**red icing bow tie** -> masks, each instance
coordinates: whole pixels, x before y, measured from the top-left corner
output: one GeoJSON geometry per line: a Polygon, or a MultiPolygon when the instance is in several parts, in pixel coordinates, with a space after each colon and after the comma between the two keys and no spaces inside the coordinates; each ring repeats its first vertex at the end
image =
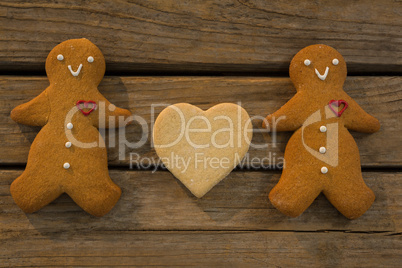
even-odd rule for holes
{"type": "Polygon", "coordinates": [[[336,117],[340,117],[345,110],[347,109],[348,105],[348,103],[344,100],[331,100],[329,103],[329,108],[338,116],[336,117]],[[339,107],[342,103],[344,106],[340,111],[336,111],[333,105],[336,105],[334,106],[339,107]]]}
{"type": "Polygon", "coordinates": [[[91,112],[95,110],[97,106],[96,102],[91,100],[87,101],[83,100],[78,100],[76,104],[77,108],[86,116],[88,116],[91,112]],[[82,109],[89,108],[89,104],[92,104],[92,108],[88,111],[85,111],[82,109]]]}

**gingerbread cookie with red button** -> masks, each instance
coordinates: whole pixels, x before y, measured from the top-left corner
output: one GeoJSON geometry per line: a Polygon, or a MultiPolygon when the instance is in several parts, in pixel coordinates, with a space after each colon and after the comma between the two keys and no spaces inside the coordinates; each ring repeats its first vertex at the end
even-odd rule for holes
{"type": "Polygon", "coordinates": [[[10,191],[17,205],[26,213],[32,213],[47,205],[63,193],[67,193],[82,209],[95,216],[102,216],[111,210],[119,199],[121,194],[121,189],[109,178],[106,147],[97,128],[117,127],[115,122],[123,122],[131,116],[130,111],[115,107],[99,92],[97,87],[103,78],[105,71],[105,60],[100,50],[87,39],[74,39],[63,42],[55,47],[49,54],[46,61],[46,70],[50,85],[39,95],[29,102],[20,105],[12,110],[11,117],[16,122],[27,125],[42,127],[31,146],[25,171],[11,185],[10,191]]]}
{"type": "Polygon", "coordinates": [[[360,161],[358,148],[349,130],[368,133],[373,133],[381,128],[378,120],[364,111],[342,88],[347,75],[346,62],[338,51],[326,45],[312,45],[303,49],[295,55],[290,64],[290,77],[297,91],[296,95],[275,113],[268,115],[264,121],[263,126],[271,131],[295,131],[288,143],[284,154],[285,164],[280,180],[270,193],[269,198],[273,205],[284,214],[294,217],[298,216],[308,208],[318,195],[322,192],[333,205],[345,216],[350,219],[358,218],[368,210],[374,201],[375,195],[366,185],[362,177],[360,161]]]}

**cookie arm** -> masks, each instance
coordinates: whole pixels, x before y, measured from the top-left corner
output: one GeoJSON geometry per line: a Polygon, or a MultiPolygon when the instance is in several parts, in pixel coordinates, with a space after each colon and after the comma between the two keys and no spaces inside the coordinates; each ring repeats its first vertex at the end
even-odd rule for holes
{"type": "Polygon", "coordinates": [[[305,111],[305,97],[299,92],[290,100],[278,110],[272,114],[268,115],[265,119],[262,124],[263,128],[268,128],[268,124],[271,132],[275,130],[278,131],[292,131],[296,130],[301,127],[303,123],[309,115],[305,111]]]}
{"type": "Polygon", "coordinates": [[[30,101],[26,103],[20,105],[16,107],[12,110],[10,115],[13,120],[18,123],[26,125],[35,126],[44,126],[48,121],[49,116],[50,112],[50,106],[46,91],[46,90],[39,95],[30,101]]]}
{"type": "Polygon", "coordinates": [[[133,114],[128,110],[117,107],[108,101],[103,95],[99,93],[97,97],[97,103],[101,105],[101,111],[100,112],[104,114],[104,117],[101,113],[101,116],[96,116],[96,119],[93,125],[98,128],[108,128],[123,127],[127,124],[126,120],[133,114]],[[113,122],[110,121],[113,120],[113,122]]]}
{"type": "Polygon", "coordinates": [[[372,133],[376,132],[380,129],[380,125],[379,120],[372,116],[366,112],[350,97],[346,96],[347,101],[349,105],[349,111],[348,115],[345,119],[345,127],[350,130],[359,132],[368,133],[372,133]]]}

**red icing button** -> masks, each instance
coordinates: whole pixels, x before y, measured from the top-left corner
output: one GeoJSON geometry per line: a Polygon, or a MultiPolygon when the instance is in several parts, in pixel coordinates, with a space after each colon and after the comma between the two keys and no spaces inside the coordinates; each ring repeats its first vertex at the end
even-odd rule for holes
{"type": "Polygon", "coordinates": [[[340,117],[345,110],[347,109],[348,105],[348,103],[344,100],[331,100],[329,103],[329,108],[338,116],[336,117],[340,117]],[[345,106],[339,111],[336,111],[333,106],[334,104],[337,108],[338,107],[342,104],[345,106]]]}
{"type": "Polygon", "coordinates": [[[96,102],[91,100],[87,101],[83,100],[78,100],[80,101],[77,101],[76,105],[81,112],[86,116],[88,116],[91,112],[95,110],[97,106],[96,102]],[[84,111],[83,109],[88,108],[89,104],[92,104],[92,108],[88,111],[84,111]]]}

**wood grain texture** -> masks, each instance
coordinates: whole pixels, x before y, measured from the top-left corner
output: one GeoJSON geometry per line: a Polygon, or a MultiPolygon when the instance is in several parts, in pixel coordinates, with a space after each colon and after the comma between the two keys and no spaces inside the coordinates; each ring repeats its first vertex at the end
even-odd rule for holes
{"type": "Polygon", "coordinates": [[[18,233],[2,233],[0,248],[0,267],[15,267],[28,266],[51,267],[107,267],[126,266],[191,267],[307,267],[400,267],[402,260],[402,242],[400,234],[393,235],[388,233],[376,234],[357,234],[337,232],[324,233],[264,232],[259,231],[243,232],[138,232],[124,231],[100,232],[96,231],[80,232],[73,232],[65,231],[58,233],[41,232],[33,229],[18,233]]]}
{"type": "MultiPolygon", "coordinates": [[[[106,141],[109,146],[108,154],[110,165],[129,165],[131,153],[133,163],[141,162],[143,168],[152,165],[159,165],[159,159],[151,147],[150,136],[152,123],[164,107],[158,106],[154,108],[155,113],[152,118],[152,105],[169,104],[187,102],[205,109],[222,102],[241,103],[251,117],[256,117],[253,121],[255,131],[252,143],[263,148],[250,148],[248,160],[249,166],[253,168],[267,167],[271,168],[280,167],[284,150],[291,133],[282,133],[274,134],[261,132],[261,118],[275,111],[288,101],[296,92],[289,78],[212,77],[106,77],[100,85],[100,91],[112,102],[121,107],[130,109],[132,113],[144,119],[142,125],[138,122],[128,126],[124,132],[106,133],[106,141]],[[145,124],[148,130],[146,134],[147,142],[138,148],[134,148],[135,144],[141,140],[142,130],[146,131],[145,124]],[[116,141],[118,135],[126,136],[127,146],[123,145],[124,137],[119,137],[120,144],[116,141]],[[256,159],[255,164],[251,165],[252,158],[256,159]]],[[[397,149],[401,142],[400,135],[402,128],[400,121],[402,114],[401,104],[402,77],[349,77],[344,85],[345,91],[360,104],[362,108],[380,120],[382,130],[373,134],[352,133],[356,140],[360,150],[362,166],[367,167],[389,166],[398,167],[402,166],[402,151],[397,149]]],[[[48,86],[47,78],[37,77],[28,77],[2,76],[0,80],[0,121],[3,125],[0,129],[0,164],[22,164],[26,163],[30,145],[40,128],[20,125],[12,121],[9,115],[12,108],[33,98],[48,86]]]]}
{"type": "Polygon", "coordinates": [[[0,233],[17,233],[33,230],[52,233],[97,231],[96,232],[155,230],[163,231],[180,230],[186,231],[197,230],[209,231],[228,230],[311,231],[379,232],[402,232],[402,173],[365,172],[363,175],[367,184],[376,193],[376,200],[370,209],[361,217],[355,220],[349,220],[341,215],[322,195],[298,218],[290,218],[282,214],[269,203],[268,194],[278,181],[281,172],[275,171],[234,171],[201,199],[195,198],[185,187],[168,172],[134,171],[114,170],[110,172],[111,177],[122,189],[122,197],[110,213],[101,218],[91,216],[78,207],[67,195],[63,195],[51,204],[32,214],[24,214],[14,202],[9,191],[11,182],[20,175],[22,171],[4,170],[0,172],[0,233]]]}
{"type": "Polygon", "coordinates": [[[42,0],[30,1],[3,0],[0,4],[0,71],[26,70],[44,73],[45,57],[56,44],[68,39],[86,37],[99,46],[105,55],[109,71],[114,72],[124,71],[133,73],[142,71],[159,72],[274,72],[286,73],[291,58],[303,47],[317,43],[322,43],[335,47],[344,55],[351,72],[387,72],[402,73],[401,43],[402,38],[401,5],[400,1],[387,0],[331,1],[313,1],[305,0],[292,4],[281,1],[250,0],[194,1],[137,0],[129,1],[92,1],[88,5],[79,0],[47,1],[42,0]]]}
{"type": "MultiPolygon", "coordinates": [[[[402,154],[401,148],[402,88],[402,2],[393,0],[317,1],[302,0],[292,4],[279,0],[201,0],[197,1],[139,0],[82,1],[78,0],[32,0],[0,0],[0,88],[0,267],[51,267],[134,266],[320,267],[400,267],[402,262],[402,154]],[[279,108],[293,96],[295,91],[289,79],[269,76],[287,76],[290,60],[302,47],[321,42],[334,47],[346,58],[349,73],[356,76],[347,78],[345,89],[365,110],[379,119],[382,126],[380,132],[373,134],[352,133],[359,146],[365,182],[377,194],[374,204],[361,218],[351,221],[342,216],[321,194],[299,218],[285,217],[269,203],[268,193],[278,181],[281,172],[277,170],[235,170],[201,199],[197,199],[168,171],[128,170],[131,153],[138,154],[143,168],[159,166],[158,158],[151,146],[149,134],[144,145],[134,148],[121,143],[122,151],[112,144],[123,133],[131,144],[141,139],[141,127],[147,126],[150,134],[152,121],[164,107],[156,107],[152,118],[152,104],[169,104],[188,102],[205,110],[221,102],[240,102],[250,115],[263,117],[279,108]],[[47,55],[53,47],[64,40],[86,37],[99,46],[106,58],[108,76],[100,86],[100,92],[117,105],[129,109],[145,121],[128,126],[125,132],[106,133],[111,178],[123,189],[123,194],[116,207],[104,217],[96,218],[85,213],[66,194],[36,213],[24,214],[14,202],[10,194],[10,183],[20,175],[26,162],[30,145],[40,128],[18,125],[8,117],[12,108],[35,97],[48,86],[44,66],[47,55]],[[159,75],[220,75],[228,73],[245,75],[249,77],[163,77],[159,75]],[[151,77],[127,77],[142,74],[151,77]],[[400,76],[371,76],[384,74],[400,76]],[[3,76],[16,73],[20,76],[3,76]]],[[[263,159],[262,163],[256,162],[255,167],[279,168],[290,133],[268,134],[259,132],[261,118],[253,120],[255,130],[253,144],[268,144],[267,148],[249,150],[249,159],[263,159]]]]}

